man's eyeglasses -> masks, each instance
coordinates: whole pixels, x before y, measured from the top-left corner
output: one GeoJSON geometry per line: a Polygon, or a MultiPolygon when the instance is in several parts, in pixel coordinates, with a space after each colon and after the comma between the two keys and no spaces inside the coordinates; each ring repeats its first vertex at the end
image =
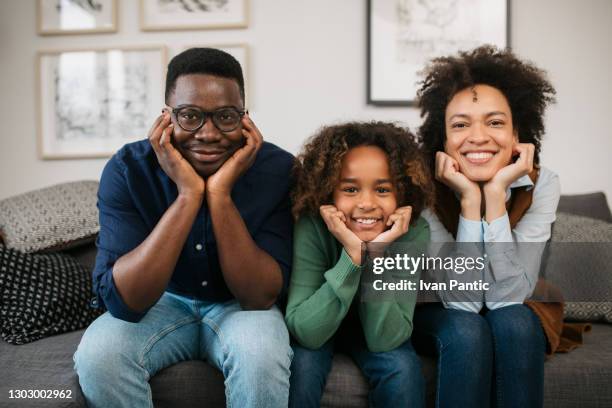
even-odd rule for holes
{"type": "Polygon", "coordinates": [[[241,120],[246,112],[233,107],[227,107],[208,112],[192,106],[186,106],[171,109],[179,126],[184,130],[190,132],[195,132],[201,128],[209,117],[210,117],[214,125],[222,132],[231,132],[238,128],[241,120]]]}

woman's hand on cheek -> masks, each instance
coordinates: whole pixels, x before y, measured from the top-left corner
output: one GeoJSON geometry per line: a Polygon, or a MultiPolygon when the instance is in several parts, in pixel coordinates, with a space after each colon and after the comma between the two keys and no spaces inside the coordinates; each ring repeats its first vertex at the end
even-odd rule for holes
{"type": "Polygon", "coordinates": [[[361,247],[362,241],[346,226],[347,219],[345,214],[332,205],[322,205],[320,208],[320,214],[324,221],[328,229],[332,234],[343,246],[347,253],[351,258],[354,264],[359,265],[361,264],[361,247]]]}
{"type": "Polygon", "coordinates": [[[460,195],[461,213],[464,218],[472,220],[481,220],[481,193],[479,185],[460,172],[458,162],[447,154],[443,152],[436,152],[436,167],[435,176],[437,180],[443,183],[460,195]]]}
{"type": "Polygon", "coordinates": [[[480,190],[478,184],[470,180],[459,170],[459,166],[456,160],[444,152],[440,151],[436,153],[436,162],[435,175],[436,179],[449,187],[454,191],[461,195],[462,198],[470,196],[480,195],[480,190]]]}
{"type": "Polygon", "coordinates": [[[519,178],[530,173],[533,169],[533,163],[535,148],[534,144],[524,144],[516,143],[513,148],[513,153],[520,155],[516,161],[500,169],[490,181],[486,183],[483,189],[486,204],[485,213],[485,220],[490,223],[502,216],[506,213],[505,200],[506,202],[506,190],[511,184],[519,178]]]}
{"type": "Polygon", "coordinates": [[[503,192],[505,199],[505,193],[508,187],[515,181],[521,177],[528,174],[533,170],[533,166],[535,150],[535,146],[530,143],[516,143],[513,147],[513,156],[518,155],[518,159],[514,162],[500,169],[490,181],[486,183],[484,188],[485,194],[488,192],[496,192],[502,194],[503,192]]]}
{"type": "Polygon", "coordinates": [[[372,242],[391,243],[398,239],[401,236],[408,232],[410,222],[412,213],[412,206],[404,206],[396,209],[393,214],[390,215],[387,221],[387,225],[392,227],[378,235],[372,242]]]}

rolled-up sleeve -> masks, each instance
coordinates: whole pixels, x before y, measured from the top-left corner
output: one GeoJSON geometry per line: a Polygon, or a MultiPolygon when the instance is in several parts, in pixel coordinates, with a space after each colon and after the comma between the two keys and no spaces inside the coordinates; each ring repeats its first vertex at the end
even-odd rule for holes
{"type": "Polygon", "coordinates": [[[531,296],[537,282],[543,253],[547,242],[551,235],[551,227],[556,218],[556,211],[560,196],[560,184],[558,176],[549,171],[541,174],[540,179],[534,190],[533,201],[529,209],[512,230],[507,213],[488,224],[484,223],[484,235],[485,249],[489,259],[491,277],[489,279],[495,283],[486,295],[486,304],[489,309],[496,309],[522,302],[531,296]]]}
{"type": "Polygon", "coordinates": [[[149,232],[142,218],[134,206],[125,178],[125,168],[116,155],[107,164],[103,171],[98,192],[98,202],[100,230],[96,243],[98,250],[93,275],[93,289],[99,306],[103,306],[115,317],[122,320],[133,322],[137,322],[145,315],[147,311],[138,312],[131,310],[122,299],[115,285],[113,277],[113,267],[118,258],[129,252],[145,240],[149,232]]]}
{"type": "MultiPolygon", "coordinates": [[[[455,242],[455,240],[442,224],[433,211],[426,209],[422,214],[429,224],[431,231],[431,244],[428,256],[443,257],[449,256],[453,258],[467,256],[474,258],[481,256],[480,246],[475,244],[483,241],[482,221],[469,220],[460,215],[458,223],[457,241],[466,245],[454,245],[450,246],[438,245],[442,243],[455,242]]],[[[477,313],[481,310],[483,304],[480,293],[475,293],[468,291],[457,293],[441,288],[437,293],[439,299],[445,308],[460,310],[477,313]]],[[[427,279],[447,284],[458,276],[454,270],[441,268],[428,271],[427,279]]],[[[482,272],[476,271],[477,275],[482,276],[482,272]]]]}

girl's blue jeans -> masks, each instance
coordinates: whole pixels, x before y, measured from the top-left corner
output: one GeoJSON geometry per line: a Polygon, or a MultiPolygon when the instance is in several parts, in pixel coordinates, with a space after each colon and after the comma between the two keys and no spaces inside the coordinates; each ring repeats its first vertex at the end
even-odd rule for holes
{"type": "MultiPolygon", "coordinates": [[[[369,352],[363,343],[358,341],[343,348],[356,363],[367,378],[370,388],[368,398],[370,407],[423,407],[425,403],[425,389],[424,378],[421,371],[421,363],[409,340],[396,349],[386,352],[369,352]]],[[[334,349],[334,343],[332,339],[317,350],[312,350],[293,344],[294,358],[291,366],[290,397],[289,408],[302,408],[319,407],[326,382],[327,376],[331,369],[334,349]]]]}

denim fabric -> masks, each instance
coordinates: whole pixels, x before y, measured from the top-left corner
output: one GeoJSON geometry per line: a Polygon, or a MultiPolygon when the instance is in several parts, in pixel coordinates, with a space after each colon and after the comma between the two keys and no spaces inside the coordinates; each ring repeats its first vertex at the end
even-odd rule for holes
{"type": "Polygon", "coordinates": [[[286,407],[288,402],[290,367],[292,356],[288,333],[281,313],[276,306],[264,311],[243,311],[236,300],[220,303],[214,303],[191,299],[166,292],[139,323],[131,323],[115,318],[107,312],[94,321],[85,332],[74,356],[75,366],[82,390],[89,407],[153,407],[151,389],[147,381],[163,368],[185,360],[205,360],[224,373],[227,407],[286,407]]]}
{"type": "Polygon", "coordinates": [[[417,350],[422,353],[438,355],[438,369],[436,407],[541,407],[543,403],[545,337],[538,318],[529,308],[521,304],[508,306],[493,310],[484,309],[480,314],[459,310],[443,308],[441,304],[428,304],[417,307],[415,314],[415,325],[413,336],[417,350]]]}
{"type": "MultiPolygon", "coordinates": [[[[354,344],[345,348],[368,380],[370,388],[368,397],[370,407],[423,407],[425,403],[425,384],[421,369],[421,362],[409,340],[397,348],[387,352],[370,352],[364,345],[354,344]]],[[[289,408],[300,408],[319,407],[328,374],[331,368],[334,348],[333,340],[331,340],[317,350],[312,350],[293,344],[294,357],[291,367],[290,395],[289,408]]]]}

